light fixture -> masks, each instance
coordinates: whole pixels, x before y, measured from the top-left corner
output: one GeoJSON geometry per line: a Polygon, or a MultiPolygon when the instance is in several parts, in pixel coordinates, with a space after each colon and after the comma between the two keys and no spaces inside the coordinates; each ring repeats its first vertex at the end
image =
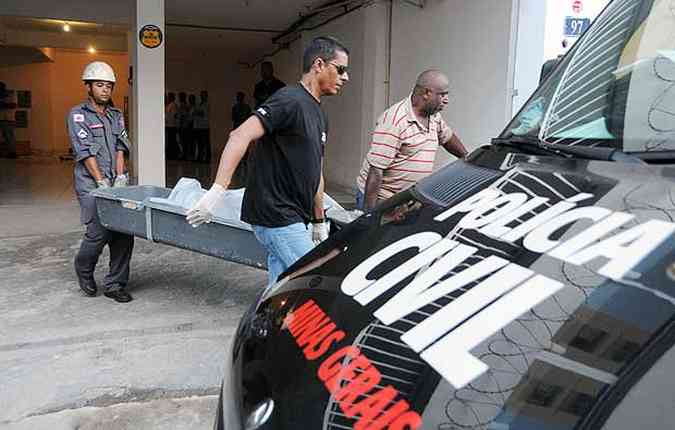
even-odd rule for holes
{"type": "Polygon", "coordinates": [[[92,46],[91,45],[88,49],[88,52],[92,54],[95,54],[96,53],[96,49],[92,46]]]}
{"type": "Polygon", "coordinates": [[[71,28],[69,24],[68,23],[64,23],[62,28],[64,32],[70,32],[71,30],[71,28]]]}

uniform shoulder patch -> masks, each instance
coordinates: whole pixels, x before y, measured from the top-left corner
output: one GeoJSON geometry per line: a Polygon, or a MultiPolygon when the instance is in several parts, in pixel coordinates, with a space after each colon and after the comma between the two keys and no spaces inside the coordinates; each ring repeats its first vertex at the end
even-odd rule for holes
{"type": "Polygon", "coordinates": [[[84,129],[80,129],[77,134],[77,136],[81,139],[85,139],[88,135],[88,134],[84,129]]]}
{"type": "Polygon", "coordinates": [[[85,119],[83,114],[80,114],[76,113],[74,114],[73,115],[73,121],[77,123],[85,122],[84,121],[85,119]]]}

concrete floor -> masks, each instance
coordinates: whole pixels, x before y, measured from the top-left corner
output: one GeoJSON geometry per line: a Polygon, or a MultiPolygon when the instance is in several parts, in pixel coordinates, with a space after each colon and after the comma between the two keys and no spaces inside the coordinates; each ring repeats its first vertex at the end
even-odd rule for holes
{"type": "MultiPolygon", "coordinates": [[[[24,158],[0,161],[0,327],[0,429],[212,429],[226,346],[241,315],[266,280],[266,272],[139,239],[136,243],[129,289],[135,301],[122,305],[102,296],[91,298],[81,295],[72,268],[72,262],[83,232],[78,222],[79,209],[72,190],[72,162],[48,158],[24,158]]],[[[215,166],[177,163],[168,166],[168,184],[183,176],[199,177],[204,185],[209,183],[215,166]]],[[[350,203],[352,197],[348,192],[334,190],[330,193],[339,201],[350,203]]],[[[101,280],[107,265],[107,250],[100,261],[96,277],[101,280]]]]}

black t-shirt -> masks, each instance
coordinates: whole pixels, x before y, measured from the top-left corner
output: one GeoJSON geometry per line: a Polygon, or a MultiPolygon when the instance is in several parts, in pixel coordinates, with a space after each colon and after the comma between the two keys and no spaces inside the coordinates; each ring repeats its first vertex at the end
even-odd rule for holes
{"type": "Polygon", "coordinates": [[[314,198],[320,183],[322,159],[328,131],[327,118],[319,103],[303,86],[298,84],[280,89],[253,112],[265,127],[265,135],[255,145],[254,162],[249,172],[249,176],[242,206],[242,220],[254,225],[270,227],[280,227],[299,222],[307,223],[312,219],[314,198]]]}

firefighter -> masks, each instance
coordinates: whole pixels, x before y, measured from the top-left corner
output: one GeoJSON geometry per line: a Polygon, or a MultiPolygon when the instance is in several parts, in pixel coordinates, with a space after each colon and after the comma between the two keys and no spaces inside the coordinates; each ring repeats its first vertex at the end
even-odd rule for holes
{"type": "Polygon", "coordinates": [[[76,163],[74,171],[74,187],[80,204],[81,212],[80,220],[87,228],[74,264],[80,288],[86,296],[94,297],[98,291],[94,276],[95,268],[104,246],[108,245],[110,252],[109,273],[104,277],[103,295],[121,303],[132,301],[132,297],[125,289],[129,280],[130,264],[134,242],[133,236],[108,230],[101,225],[97,212],[95,198],[89,193],[96,189],[124,187],[128,185],[128,175],[126,171],[125,156],[129,151],[129,142],[122,112],[112,104],[112,95],[116,79],[113,69],[107,63],[96,61],[85,66],[82,76],[88,99],[70,110],[67,119],[69,137],[76,163]]]}

